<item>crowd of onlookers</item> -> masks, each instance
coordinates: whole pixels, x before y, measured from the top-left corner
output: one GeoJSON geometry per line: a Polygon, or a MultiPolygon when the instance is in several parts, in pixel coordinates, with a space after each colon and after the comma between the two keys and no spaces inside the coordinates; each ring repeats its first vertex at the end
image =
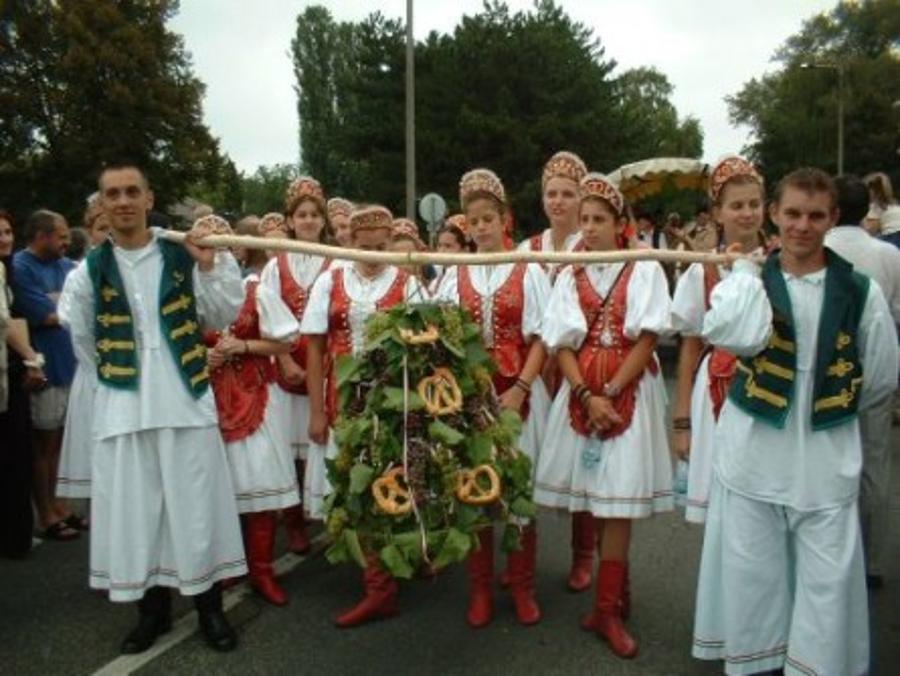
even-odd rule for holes
{"type": "MultiPolygon", "coordinates": [[[[0,210],[0,423],[0,555],[19,558],[27,553],[38,539],[73,540],[89,527],[89,520],[55,495],[69,392],[77,366],[69,334],[59,321],[56,307],[67,275],[90,250],[108,237],[109,225],[101,209],[92,202],[83,215],[81,227],[70,227],[65,216],[46,209],[38,209],[17,225],[9,212],[0,210]]],[[[703,208],[686,225],[676,212],[662,219],[636,209],[628,235],[634,246],[701,251],[717,250],[721,239],[720,228],[703,208]]],[[[900,210],[887,175],[879,173],[866,177],[870,209],[860,225],[872,235],[900,248],[900,210]]],[[[248,215],[233,223],[236,233],[264,237],[291,237],[282,215],[274,213],[259,217],[248,215]]],[[[471,250],[463,218],[450,217],[435,235],[430,245],[439,252],[459,252],[471,250]]],[[[349,217],[352,205],[330,204],[328,243],[349,247],[349,217]]],[[[429,248],[421,239],[416,224],[399,218],[395,223],[393,250],[421,250],[429,248]]],[[[247,273],[261,270],[267,259],[267,252],[248,250],[233,251],[247,273]]],[[[774,227],[761,238],[760,245],[770,251],[779,247],[774,227]]],[[[426,283],[433,282],[441,270],[430,267],[417,271],[426,283]]],[[[679,272],[675,265],[667,271],[672,282],[679,272]]]]}

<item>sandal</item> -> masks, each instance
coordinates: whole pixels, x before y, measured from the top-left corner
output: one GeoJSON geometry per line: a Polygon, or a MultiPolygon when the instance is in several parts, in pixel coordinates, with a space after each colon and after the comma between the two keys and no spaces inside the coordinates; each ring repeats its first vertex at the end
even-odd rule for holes
{"type": "Polygon", "coordinates": [[[61,521],[63,523],[71,529],[78,531],[85,531],[89,530],[89,522],[87,518],[73,512],[61,521]]]}
{"type": "Polygon", "coordinates": [[[60,520],[49,526],[43,530],[42,535],[45,539],[60,541],[68,541],[80,538],[80,532],[67,524],[65,520],[60,520]]]}

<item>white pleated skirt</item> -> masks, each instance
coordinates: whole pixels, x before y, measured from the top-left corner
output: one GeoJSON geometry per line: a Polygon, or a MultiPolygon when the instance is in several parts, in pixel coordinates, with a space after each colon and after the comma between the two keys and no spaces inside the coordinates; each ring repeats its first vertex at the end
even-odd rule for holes
{"type": "Polygon", "coordinates": [[[318,520],[323,520],[325,517],[324,500],[333,491],[332,486],[327,476],[326,459],[334,459],[338,453],[338,449],[334,439],[334,431],[329,429],[328,442],[324,445],[309,442],[307,459],[305,465],[303,492],[303,500],[304,512],[309,519],[318,520]]]}
{"type": "Polygon", "coordinates": [[[589,512],[599,518],[642,518],[673,509],[672,466],[665,424],[666,397],[661,375],[654,376],[646,372],[638,386],[632,424],[623,434],[601,443],[600,460],[592,465],[585,461],[584,454],[590,440],[576,432],[571,425],[568,407],[570,385],[564,381],[550,411],[545,440],[538,459],[534,498],[538,505],[576,512],[589,512]]]}
{"type": "Polygon", "coordinates": [[[238,512],[243,513],[277,510],[298,504],[300,499],[298,482],[294,465],[294,454],[288,431],[288,420],[290,413],[291,395],[272,382],[268,387],[268,399],[264,419],[260,427],[247,438],[226,444],[226,452],[234,485],[238,512]]]}
{"type": "Polygon", "coordinates": [[[289,413],[286,419],[288,437],[290,441],[293,455],[298,460],[306,460],[308,453],[309,440],[308,433],[310,413],[308,396],[290,393],[282,390],[289,399],[288,409],[289,413]]]}
{"type": "Polygon", "coordinates": [[[685,517],[688,522],[705,523],[713,473],[716,438],[715,432],[716,422],[708,380],[709,355],[707,355],[698,368],[691,398],[691,443],[688,467],[688,479],[685,517]]]}
{"type": "Polygon", "coordinates": [[[97,382],[96,375],[79,366],[76,370],[70,390],[58,470],[56,492],[59,497],[79,499],[89,499],[91,495],[91,461],[92,449],[95,443],[93,432],[93,403],[97,382]]]}
{"type": "Polygon", "coordinates": [[[107,590],[112,601],[132,601],[140,599],[148,588],[155,586],[175,587],[183,596],[203,593],[219,580],[243,574],[247,571],[232,481],[221,435],[217,426],[204,427],[151,429],[99,440],[95,446],[92,464],[91,543],[89,580],[91,588],[107,590]]]}
{"type": "Polygon", "coordinates": [[[532,459],[533,466],[532,475],[536,473],[540,452],[546,436],[547,426],[551,403],[546,387],[542,379],[537,377],[532,384],[529,400],[530,409],[528,418],[523,423],[522,432],[519,439],[519,449],[532,459]]]}

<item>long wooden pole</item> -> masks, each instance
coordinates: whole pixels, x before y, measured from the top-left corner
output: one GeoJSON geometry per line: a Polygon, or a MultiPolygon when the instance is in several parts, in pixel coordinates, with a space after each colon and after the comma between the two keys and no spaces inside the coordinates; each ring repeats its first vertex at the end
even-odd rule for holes
{"type": "MultiPolygon", "coordinates": [[[[569,264],[603,263],[648,260],[671,263],[728,263],[745,256],[719,253],[646,249],[634,249],[610,251],[580,251],[576,252],[524,251],[514,250],[496,253],[381,252],[367,251],[331,246],[317,243],[287,239],[266,238],[240,235],[207,235],[194,241],[198,246],[217,248],[240,248],[284,251],[335,259],[342,259],[367,263],[417,266],[427,264],[452,265],[494,265],[518,262],[569,264]]],[[[161,236],[171,241],[179,243],[186,239],[187,233],[163,229],[161,236]]]]}

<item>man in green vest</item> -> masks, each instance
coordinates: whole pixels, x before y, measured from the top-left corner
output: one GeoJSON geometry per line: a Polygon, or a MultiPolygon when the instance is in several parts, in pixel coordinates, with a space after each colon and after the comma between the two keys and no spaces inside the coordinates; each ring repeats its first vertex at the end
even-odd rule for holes
{"type": "Polygon", "coordinates": [[[825,233],[839,220],[834,181],[819,169],[800,169],[784,177],[776,188],[770,214],[779,231],[783,249],[772,253],[761,268],[749,259],[737,259],[732,274],[714,289],[703,329],[704,339],[739,356],[737,371],[718,423],[715,468],[698,585],[693,655],[701,659],[725,660],[725,673],[860,674],[869,670],[867,598],[857,502],[862,458],[858,414],[889,394],[896,387],[898,358],[896,335],[888,305],[878,284],[854,270],[852,265],[824,246],[825,233]]]}
{"type": "Polygon", "coordinates": [[[167,241],[146,220],[154,200],[146,176],[139,167],[128,163],[104,167],[99,178],[100,203],[110,222],[113,238],[90,252],[85,263],[70,275],[60,303],[60,315],[70,330],[82,368],[95,369],[99,383],[94,400],[90,585],[106,591],[112,601],[137,601],[140,620],[121,645],[124,653],[143,652],[171,626],[170,587],[194,598],[204,638],[216,650],[231,650],[237,640],[223,613],[219,580],[245,573],[246,569],[235,500],[208,375],[202,332],[204,327],[223,328],[233,321],[243,300],[240,272],[232,256],[196,246],[190,234],[184,246],[167,241]]]}

